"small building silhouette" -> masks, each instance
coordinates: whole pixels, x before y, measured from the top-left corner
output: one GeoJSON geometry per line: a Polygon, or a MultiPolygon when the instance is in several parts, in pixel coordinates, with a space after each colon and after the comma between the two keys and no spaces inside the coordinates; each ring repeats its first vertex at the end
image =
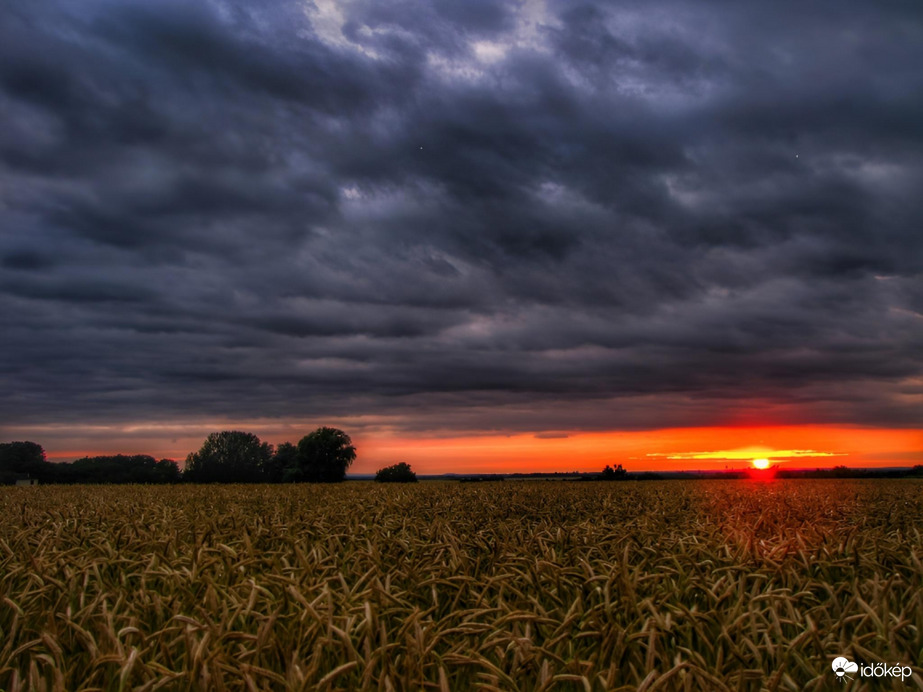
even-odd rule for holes
{"type": "Polygon", "coordinates": [[[30,477],[26,474],[16,474],[14,481],[15,486],[31,486],[38,485],[38,480],[30,477]]]}

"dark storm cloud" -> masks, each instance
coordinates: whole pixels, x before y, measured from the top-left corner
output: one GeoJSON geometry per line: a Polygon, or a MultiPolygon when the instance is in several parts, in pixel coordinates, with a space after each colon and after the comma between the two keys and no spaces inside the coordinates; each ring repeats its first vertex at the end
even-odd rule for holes
{"type": "Polygon", "coordinates": [[[223,417],[231,419],[365,416],[410,430],[531,430],[550,438],[567,430],[713,424],[734,421],[918,425],[923,418],[923,117],[923,15],[915,3],[704,3],[440,2],[248,3],[12,2],[0,9],[0,311],[4,322],[1,415],[12,436],[17,425],[223,417]]]}

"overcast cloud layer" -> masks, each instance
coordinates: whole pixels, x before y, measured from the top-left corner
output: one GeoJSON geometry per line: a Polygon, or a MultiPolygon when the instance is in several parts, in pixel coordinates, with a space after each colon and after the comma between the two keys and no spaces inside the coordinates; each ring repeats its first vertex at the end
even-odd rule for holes
{"type": "Polygon", "coordinates": [[[366,418],[403,429],[436,431],[617,429],[750,422],[919,426],[923,415],[923,15],[919,2],[565,2],[459,1],[305,3],[4,0],[0,12],[0,339],[3,433],[16,438],[17,426],[134,421],[366,418]]]}

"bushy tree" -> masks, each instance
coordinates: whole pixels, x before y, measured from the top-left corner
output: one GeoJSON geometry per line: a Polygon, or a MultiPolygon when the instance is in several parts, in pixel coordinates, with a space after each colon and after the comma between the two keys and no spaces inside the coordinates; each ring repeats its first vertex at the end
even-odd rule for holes
{"type": "Polygon", "coordinates": [[[377,482],[389,482],[400,483],[417,482],[416,474],[412,470],[410,465],[405,462],[400,462],[395,464],[378,470],[374,480],[377,482]]]}
{"type": "Polygon", "coordinates": [[[300,439],[297,446],[297,464],[290,479],[311,482],[339,482],[344,480],[347,469],[356,458],[356,451],[349,436],[338,428],[322,427],[300,439]]]}
{"type": "Polygon", "coordinates": [[[218,482],[256,482],[264,480],[264,475],[273,455],[272,445],[262,442],[255,434],[238,431],[224,431],[210,434],[198,452],[192,453],[187,457],[185,470],[183,474],[184,480],[201,483],[218,482]]]}
{"type": "Polygon", "coordinates": [[[0,444],[0,477],[5,482],[13,482],[17,476],[26,475],[44,481],[49,480],[53,465],[47,462],[44,450],[39,444],[27,441],[16,441],[0,444]]]}
{"type": "Polygon", "coordinates": [[[612,481],[617,480],[624,480],[627,476],[627,471],[623,468],[621,464],[618,464],[615,469],[608,465],[603,470],[600,476],[600,480],[612,481]]]}
{"type": "Polygon", "coordinates": [[[276,483],[285,482],[293,480],[298,476],[298,466],[297,449],[294,444],[287,442],[279,444],[271,460],[267,469],[266,477],[269,482],[276,483]]]}
{"type": "Polygon", "coordinates": [[[171,459],[160,459],[155,465],[151,482],[156,483],[178,483],[182,478],[181,473],[177,462],[171,459]]]}

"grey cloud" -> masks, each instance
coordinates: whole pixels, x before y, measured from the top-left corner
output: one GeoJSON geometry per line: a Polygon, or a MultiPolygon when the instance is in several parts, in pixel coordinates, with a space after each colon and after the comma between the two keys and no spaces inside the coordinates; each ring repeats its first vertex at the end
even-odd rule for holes
{"type": "Polygon", "coordinates": [[[290,418],[365,417],[414,431],[549,431],[715,424],[747,420],[915,426],[923,416],[918,384],[923,374],[923,203],[918,191],[923,180],[923,17],[911,3],[657,3],[593,4],[344,2],[333,7],[239,2],[165,3],[35,3],[12,0],[0,12],[0,312],[4,324],[1,417],[8,427],[62,421],[290,418]]]}

